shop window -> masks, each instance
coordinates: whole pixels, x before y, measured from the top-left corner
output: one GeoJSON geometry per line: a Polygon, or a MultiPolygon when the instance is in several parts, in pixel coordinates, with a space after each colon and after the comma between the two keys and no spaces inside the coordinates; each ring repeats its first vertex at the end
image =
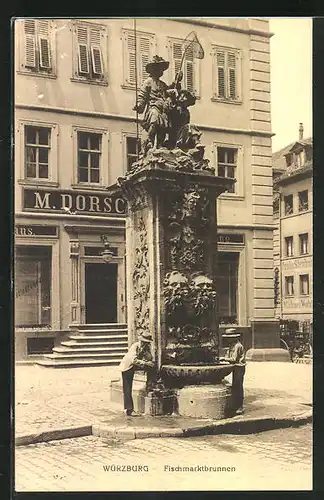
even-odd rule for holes
{"type": "Polygon", "coordinates": [[[291,236],[287,237],[285,237],[285,256],[288,257],[292,257],[294,253],[293,250],[293,237],[291,236]]]}
{"type": "Polygon", "coordinates": [[[294,277],[292,276],[286,276],[285,279],[285,295],[288,296],[294,296],[294,277]]]}
{"type": "Polygon", "coordinates": [[[293,212],[293,195],[289,195],[284,197],[284,211],[285,215],[291,215],[293,212]]]}
{"type": "Polygon", "coordinates": [[[239,50],[220,47],[214,47],[214,74],[213,95],[213,99],[220,100],[226,102],[238,102],[241,100],[240,77],[240,54],[239,50]]]}
{"type": "Polygon", "coordinates": [[[23,21],[24,26],[23,35],[24,47],[22,63],[22,68],[26,71],[36,73],[49,74],[53,74],[53,46],[51,21],[45,20],[40,20],[27,19],[23,21]]]}
{"type": "Polygon", "coordinates": [[[154,40],[154,36],[150,34],[138,31],[136,39],[135,38],[134,30],[124,30],[123,34],[124,52],[124,86],[135,89],[136,85],[139,86],[150,76],[146,71],[146,65],[153,58],[154,40]]]}
{"type": "Polygon", "coordinates": [[[25,179],[49,179],[49,166],[51,146],[51,129],[46,127],[40,127],[28,125],[25,125],[24,129],[25,141],[25,179]]]}
{"type": "Polygon", "coordinates": [[[102,140],[101,134],[77,131],[78,168],[78,183],[90,183],[99,184],[100,180],[101,147],[102,140]]]}
{"type": "Polygon", "coordinates": [[[54,338],[52,337],[37,337],[33,338],[28,338],[27,341],[27,354],[29,355],[33,355],[51,353],[54,346],[54,338]]]}
{"type": "Polygon", "coordinates": [[[306,275],[300,275],[300,295],[309,295],[309,276],[308,274],[306,275]]]}
{"type": "Polygon", "coordinates": [[[308,233],[304,233],[299,235],[300,254],[301,255],[305,255],[309,253],[308,240],[308,233]]]}
{"type": "Polygon", "coordinates": [[[106,71],[105,73],[104,61],[106,56],[105,43],[105,32],[103,27],[92,23],[76,23],[74,30],[75,62],[75,68],[74,75],[77,80],[85,80],[88,82],[107,84],[106,71]]]}
{"type": "Polygon", "coordinates": [[[309,207],[308,196],[308,190],[304,190],[304,191],[298,193],[299,212],[307,211],[309,207]]]}
{"type": "Polygon", "coordinates": [[[51,323],[51,247],[19,247],[16,249],[15,260],[15,324],[19,327],[48,327],[51,323]]]}
{"type": "Polygon", "coordinates": [[[218,298],[218,314],[220,323],[227,324],[237,324],[238,320],[238,309],[237,305],[238,285],[239,252],[230,252],[226,253],[220,252],[218,254],[217,290],[218,298]]]}
{"type": "Polygon", "coordinates": [[[127,170],[131,170],[132,164],[138,160],[138,157],[141,146],[141,141],[134,136],[127,136],[126,139],[126,152],[127,166],[127,170]]]}
{"type": "MultiPolygon", "coordinates": [[[[237,159],[237,148],[217,147],[217,162],[218,176],[232,179],[236,179],[237,159]]],[[[235,193],[235,183],[229,190],[230,193],[235,193]]]]}

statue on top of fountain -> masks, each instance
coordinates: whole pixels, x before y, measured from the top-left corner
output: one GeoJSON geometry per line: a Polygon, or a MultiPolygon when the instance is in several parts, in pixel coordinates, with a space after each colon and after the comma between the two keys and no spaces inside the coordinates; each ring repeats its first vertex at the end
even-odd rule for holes
{"type": "Polygon", "coordinates": [[[177,73],[174,82],[169,86],[159,78],[169,66],[169,62],[156,55],[146,66],[146,71],[150,75],[143,83],[138,93],[137,101],[133,109],[140,114],[144,113],[142,121],[143,133],[141,150],[139,160],[132,165],[130,173],[142,168],[153,158],[160,164],[166,164],[179,170],[189,170],[200,169],[214,171],[208,164],[208,160],[204,158],[204,146],[200,144],[201,133],[197,127],[190,124],[190,113],[188,108],[196,103],[196,98],[193,93],[181,88],[181,83],[183,76],[182,72],[177,73]]]}

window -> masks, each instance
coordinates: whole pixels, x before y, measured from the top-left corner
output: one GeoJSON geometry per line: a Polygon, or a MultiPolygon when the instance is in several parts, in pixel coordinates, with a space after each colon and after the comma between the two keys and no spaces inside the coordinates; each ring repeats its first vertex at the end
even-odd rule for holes
{"type": "Polygon", "coordinates": [[[102,139],[101,134],[77,131],[78,169],[78,183],[100,183],[100,172],[101,150],[102,139]]]}
{"type": "Polygon", "coordinates": [[[217,289],[218,295],[218,314],[220,323],[227,324],[237,324],[238,320],[237,295],[238,295],[238,279],[239,257],[239,253],[235,252],[219,252],[218,255],[217,289]]]}
{"type": "Polygon", "coordinates": [[[294,296],[294,277],[292,276],[286,276],[285,279],[285,292],[286,296],[294,296]]]}
{"type": "Polygon", "coordinates": [[[298,195],[299,208],[299,212],[306,211],[307,211],[309,206],[308,199],[308,190],[304,190],[306,191],[299,192],[298,195]]]}
{"type": "Polygon", "coordinates": [[[24,129],[25,143],[25,179],[49,179],[49,160],[51,144],[51,129],[49,128],[25,125],[24,129]]]}
{"type": "Polygon", "coordinates": [[[300,275],[300,295],[309,295],[309,275],[300,275]]]}
{"type": "Polygon", "coordinates": [[[124,86],[135,89],[136,81],[138,88],[149,75],[146,71],[146,64],[153,58],[154,42],[154,36],[149,34],[137,31],[136,46],[135,45],[135,36],[133,30],[124,30],[123,36],[124,48],[124,86]]]}
{"type": "Polygon", "coordinates": [[[127,136],[126,139],[126,146],[127,166],[127,170],[130,170],[131,167],[134,162],[138,160],[138,155],[141,145],[140,139],[138,139],[134,136],[127,136]]]}
{"type": "Polygon", "coordinates": [[[24,45],[24,52],[22,66],[26,71],[40,72],[45,74],[48,73],[53,73],[53,58],[52,53],[53,49],[51,22],[47,20],[39,20],[27,19],[23,21],[24,29],[23,28],[24,45]]]}
{"type": "Polygon", "coordinates": [[[274,218],[279,218],[279,198],[276,198],[273,202],[273,214],[274,218]]]}
{"type": "Polygon", "coordinates": [[[284,211],[285,215],[289,215],[293,213],[293,195],[289,195],[284,197],[284,211]]]}
{"type": "Polygon", "coordinates": [[[288,257],[292,257],[294,252],[293,251],[293,237],[291,236],[287,237],[285,237],[285,256],[288,257]]]}
{"type": "Polygon", "coordinates": [[[35,247],[19,247],[16,251],[15,274],[15,324],[19,327],[46,326],[51,325],[51,247],[33,246],[35,247]]]}
{"type": "MultiPolygon", "coordinates": [[[[233,148],[217,147],[217,164],[218,176],[232,179],[236,179],[237,155],[237,149],[233,148]]],[[[235,193],[235,183],[228,192],[235,193]]]]}
{"type": "Polygon", "coordinates": [[[304,255],[309,253],[308,244],[308,233],[304,233],[299,235],[299,241],[300,255],[304,255]]]}
{"type": "Polygon", "coordinates": [[[170,56],[171,64],[171,68],[172,80],[174,80],[177,73],[181,70],[183,73],[183,78],[181,83],[181,87],[197,95],[199,94],[199,87],[198,82],[199,72],[198,59],[194,59],[194,53],[193,48],[189,46],[184,57],[181,68],[181,64],[183,53],[182,47],[183,41],[181,40],[171,40],[171,58],[170,56]]]}
{"type": "Polygon", "coordinates": [[[79,80],[93,81],[93,82],[107,84],[104,65],[105,56],[104,45],[104,38],[105,34],[102,27],[91,23],[77,23],[74,28],[75,44],[75,68],[74,75],[79,80]]]}
{"type": "Polygon", "coordinates": [[[233,102],[241,100],[240,91],[240,75],[239,71],[240,65],[240,54],[238,50],[220,47],[216,47],[214,50],[214,93],[213,98],[219,100],[233,102]]]}
{"type": "Polygon", "coordinates": [[[293,157],[294,156],[290,153],[286,155],[286,165],[287,167],[291,165],[292,163],[293,157]]]}
{"type": "Polygon", "coordinates": [[[298,167],[300,167],[304,166],[305,162],[305,150],[304,152],[303,150],[296,154],[296,163],[298,167]]]}

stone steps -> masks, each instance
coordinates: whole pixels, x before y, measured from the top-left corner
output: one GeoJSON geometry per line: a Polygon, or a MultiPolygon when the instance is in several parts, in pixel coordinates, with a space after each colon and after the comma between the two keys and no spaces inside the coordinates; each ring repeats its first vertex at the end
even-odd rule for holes
{"type": "Polygon", "coordinates": [[[58,347],[55,347],[52,349],[53,353],[73,354],[92,353],[96,354],[97,353],[120,353],[124,354],[125,350],[125,346],[116,347],[108,345],[104,346],[101,344],[96,347],[84,347],[77,344],[75,347],[71,346],[66,346],[62,345],[58,347]]]}
{"type": "Polygon", "coordinates": [[[68,336],[68,340],[61,341],[60,345],[53,348],[51,354],[44,354],[42,358],[35,363],[45,367],[68,367],[106,365],[115,366],[119,364],[121,359],[127,351],[128,347],[127,325],[123,324],[110,324],[104,325],[100,324],[88,325],[73,325],[71,332],[68,336]]]}

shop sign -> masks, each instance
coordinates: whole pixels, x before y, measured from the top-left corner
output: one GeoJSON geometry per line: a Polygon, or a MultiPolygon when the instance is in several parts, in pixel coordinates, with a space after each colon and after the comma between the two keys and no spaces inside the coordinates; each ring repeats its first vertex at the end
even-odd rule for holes
{"type": "Polygon", "coordinates": [[[283,260],[282,262],[282,266],[283,270],[300,269],[304,268],[308,268],[312,266],[312,258],[310,257],[302,257],[304,258],[300,258],[288,260],[283,260]]]}
{"type": "Polygon", "coordinates": [[[17,224],[19,225],[15,225],[15,236],[23,237],[40,236],[52,236],[56,237],[57,235],[57,227],[55,226],[31,225],[21,225],[17,224]]]}
{"type": "Polygon", "coordinates": [[[218,243],[224,244],[244,244],[244,236],[243,234],[239,234],[233,233],[234,234],[224,233],[225,234],[218,233],[217,239],[218,237],[218,243]]]}
{"type": "Polygon", "coordinates": [[[73,214],[87,213],[93,215],[125,215],[126,211],[126,202],[121,196],[101,194],[90,194],[82,192],[72,191],[36,190],[25,187],[24,192],[23,203],[24,209],[31,209],[36,211],[67,212],[73,214]]]}
{"type": "Polygon", "coordinates": [[[303,309],[307,309],[312,308],[312,300],[309,296],[304,298],[287,298],[283,300],[283,307],[286,309],[299,309],[297,310],[303,309]]]}

